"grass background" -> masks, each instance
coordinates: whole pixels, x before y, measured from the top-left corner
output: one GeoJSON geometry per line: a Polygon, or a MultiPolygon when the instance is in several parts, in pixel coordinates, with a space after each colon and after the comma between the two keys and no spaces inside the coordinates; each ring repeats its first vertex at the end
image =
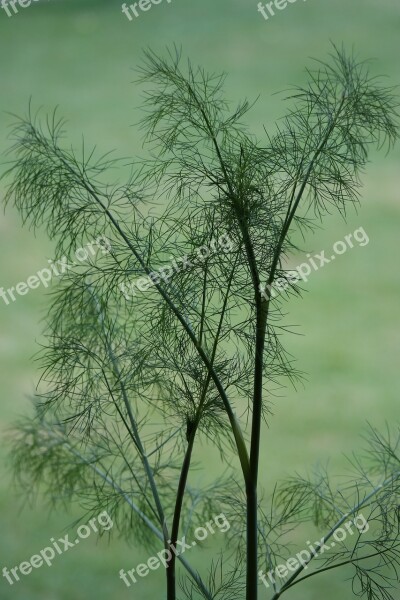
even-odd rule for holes
{"type": "MultiPolygon", "coordinates": [[[[309,57],[325,58],[330,49],[330,40],[354,48],[360,57],[373,57],[373,71],[387,75],[393,84],[399,84],[400,8],[399,0],[298,0],[266,22],[257,11],[256,3],[245,0],[174,0],[161,3],[131,22],[121,13],[121,3],[114,0],[54,0],[37,2],[10,18],[0,10],[0,150],[7,148],[7,127],[13,119],[4,112],[25,113],[30,95],[34,105],[50,110],[57,104],[69,123],[70,141],[78,144],[83,131],[88,143],[96,143],[101,150],[115,149],[123,156],[140,152],[140,137],[133,125],[137,121],[140,91],[131,83],[144,46],[163,51],[168,44],[182,44],[185,53],[208,69],[228,72],[226,94],[235,102],[244,95],[252,99],[260,96],[248,119],[252,130],[262,135],[262,125],[270,129],[286,109],[275,92],[302,81],[309,57]]],[[[333,472],[343,472],[346,466],[343,454],[361,447],[366,420],[379,427],[398,420],[399,384],[399,311],[400,283],[398,275],[399,207],[398,167],[400,155],[399,147],[387,157],[375,154],[364,178],[363,201],[358,214],[351,212],[346,223],[334,214],[308,242],[307,251],[329,250],[335,242],[362,225],[371,240],[367,247],[356,247],[310,277],[303,300],[289,302],[287,322],[298,325],[299,336],[292,336],[286,341],[308,379],[304,387],[274,399],[274,415],[263,436],[261,481],[267,488],[278,478],[296,471],[305,473],[317,461],[330,462],[333,472]]],[[[129,569],[149,557],[117,540],[97,542],[93,537],[59,558],[50,569],[44,566],[11,587],[0,576],[0,599],[7,600],[162,599],[163,574],[156,572],[128,590],[117,577],[119,568],[129,569]]],[[[0,299],[0,436],[20,414],[29,412],[28,397],[38,376],[31,356],[36,352],[47,302],[43,289],[37,289],[7,307],[0,299]]],[[[80,510],[50,512],[43,500],[22,510],[25,493],[14,489],[6,465],[6,444],[2,442],[0,453],[0,567],[13,567],[45,547],[51,537],[61,537],[80,510]]],[[[35,235],[21,226],[20,219],[11,209],[0,216],[0,287],[9,288],[45,266],[53,251],[43,232],[35,235]]],[[[307,582],[287,594],[288,600],[352,598],[351,588],[342,572],[338,577],[331,573],[307,582]]],[[[207,448],[200,447],[197,456],[218,471],[218,462],[207,448]]],[[[208,551],[195,555],[193,560],[205,565],[210,557],[208,551]]],[[[293,257],[295,265],[304,257],[293,257]]]]}

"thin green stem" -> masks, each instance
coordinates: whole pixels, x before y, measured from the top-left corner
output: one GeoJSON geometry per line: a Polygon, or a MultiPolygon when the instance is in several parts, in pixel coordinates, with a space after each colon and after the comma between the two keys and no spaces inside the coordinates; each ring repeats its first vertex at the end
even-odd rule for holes
{"type": "MultiPolygon", "coordinates": [[[[309,578],[314,576],[340,567],[359,562],[385,554],[386,550],[379,550],[379,551],[363,556],[355,558],[348,559],[344,561],[331,565],[324,567],[306,575],[299,579],[295,581],[284,590],[285,591],[291,587],[309,578]]],[[[391,548],[386,551],[390,551],[400,547],[400,544],[396,544],[391,548]]]]}
{"type": "MultiPolygon", "coordinates": [[[[255,295],[261,300],[257,300],[255,360],[253,405],[250,462],[251,482],[247,490],[247,541],[248,545],[247,552],[247,600],[257,600],[258,574],[258,520],[257,516],[258,510],[257,491],[259,464],[261,430],[263,395],[263,359],[267,324],[271,297],[269,292],[268,299],[261,299],[259,279],[255,295]]],[[[304,179],[292,207],[289,205],[288,214],[277,245],[266,289],[269,291],[273,282],[282,251],[283,244],[303,195],[310,177],[318,158],[326,145],[335,126],[344,103],[343,97],[337,112],[314,156],[311,161],[304,179]]]]}
{"type": "Polygon", "coordinates": [[[399,479],[400,475],[400,472],[396,472],[376,487],[361,501],[350,511],[342,516],[322,539],[320,543],[315,547],[309,559],[305,561],[301,564],[277,593],[273,596],[272,600],[278,600],[278,598],[294,584],[298,577],[318,554],[321,548],[323,548],[339,527],[344,524],[346,520],[368,504],[369,500],[378,494],[383,489],[399,479]]]}
{"type": "Polygon", "coordinates": [[[111,362],[118,384],[120,387],[122,396],[138,451],[152,490],[152,494],[156,505],[159,518],[164,534],[164,542],[167,547],[168,543],[168,531],[164,512],[158,491],[153,472],[141,440],[135,417],[134,417],[121,371],[119,367],[118,360],[114,353],[110,342],[109,342],[107,333],[104,328],[104,316],[99,304],[98,300],[90,286],[87,286],[94,302],[100,324],[103,329],[104,339],[107,353],[111,362]]]}
{"type": "MultiPolygon", "coordinates": [[[[249,472],[249,459],[245,442],[244,437],[239,424],[231,406],[225,390],[207,355],[184,316],[180,312],[168,294],[159,283],[154,283],[155,287],[178,320],[191,340],[211,377],[220,395],[229,419],[236,444],[241,465],[245,479],[249,472]]],[[[110,212],[92,186],[88,184],[84,177],[76,173],[63,158],[59,156],[64,165],[74,174],[78,181],[100,206],[109,220],[120,236],[125,242],[147,276],[152,272],[121,227],[114,215],[110,212]]]]}
{"type": "Polygon", "coordinates": [[[247,505],[247,577],[246,594],[247,600],[257,600],[258,588],[257,570],[258,558],[258,511],[257,492],[259,444],[262,403],[263,358],[268,310],[268,306],[261,297],[259,272],[253,246],[248,228],[243,215],[243,207],[241,201],[237,196],[231,181],[215,134],[210,121],[193,88],[188,84],[189,92],[194,99],[202,116],[215,149],[234,208],[242,237],[252,280],[254,291],[254,299],[256,308],[257,330],[256,337],[253,406],[252,430],[251,439],[250,470],[249,477],[245,478],[247,505]]]}
{"type": "MultiPolygon", "coordinates": [[[[157,538],[164,542],[164,533],[158,529],[133,501],[123,489],[107,475],[101,471],[98,467],[87,459],[82,454],[72,447],[70,443],[63,439],[64,444],[72,454],[79,458],[119,494],[120,494],[129,505],[136,513],[157,538]]],[[[210,591],[202,580],[198,572],[193,569],[184,557],[178,555],[178,559],[207,599],[208,600],[213,600],[213,597],[210,591]]],[[[53,430],[48,429],[49,433],[57,438],[53,430]]]]}
{"type": "MultiPolygon", "coordinates": [[[[191,462],[195,439],[200,422],[203,408],[211,378],[209,370],[207,376],[196,413],[193,425],[189,435],[188,444],[184,458],[179,481],[175,505],[171,536],[171,545],[176,546],[178,537],[184,496],[186,488],[191,462]]],[[[232,283],[237,263],[240,253],[240,247],[238,252],[231,271],[222,307],[217,331],[214,340],[211,358],[211,364],[214,365],[218,345],[229,298],[232,283]]],[[[168,563],[167,580],[167,600],[175,600],[176,592],[176,584],[175,580],[176,562],[174,552],[171,552],[171,558],[168,563]]]]}

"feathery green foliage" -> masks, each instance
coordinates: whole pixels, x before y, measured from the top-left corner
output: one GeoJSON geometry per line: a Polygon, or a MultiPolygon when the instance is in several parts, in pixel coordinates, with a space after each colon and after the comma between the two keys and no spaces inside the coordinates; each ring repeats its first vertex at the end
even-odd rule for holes
{"type": "MultiPolygon", "coordinates": [[[[90,515],[106,509],[112,516],[120,534],[150,548],[160,539],[168,551],[183,531],[188,532],[222,510],[230,521],[229,553],[212,563],[207,578],[197,573],[183,557],[179,558],[188,575],[180,589],[189,598],[257,600],[258,567],[271,571],[291,548],[292,530],[308,520],[328,530],[325,542],[347,521],[363,510],[370,524],[369,536],[339,544],[328,553],[314,552],[312,573],[301,567],[271,592],[274,600],[303,579],[347,563],[355,568],[353,592],[369,599],[389,599],[399,563],[398,496],[400,481],[398,448],[372,430],[373,447],[365,464],[355,458],[357,477],[334,490],[325,472],[310,480],[298,478],[279,484],[269,499],[260,498],[258,487],[259,451],[262,419],[269,416],[269,399],[288,379],[294,381],[300,376],[281,343],[284,296],[273,296],[270,291],[277,277],[287,279],[289,293],[302,293],[285,270],[285,258],[295,249],[299,231],[303,236],[334,208],[343,213],[359,201],[360,175],[366,165],[370,146],[391,147],[399,134],[394,90],[382,86],[363,63],[335,48],[329,63],[317,63],[306,88],[295,88],[289,96],[290,110],[277,129],[260,140],[249,134],[242,121],[251,105],[245,101],[232,110],[222,94],[224,78],[183,63],[180,51],[169,52],[166,60],[149,51],[138,76],[146,85],[143,126],[147,159],[129,165],[131,172],[124,183],[107,181],[109,170],[127,167],[126,161],[67,148],[63,142],[64,124],[55,111],[43,124],[30,108],[27,118],[18,120],[11,134],[13,159],[5,176],[10,179],[6,200],[13,202],[26,222],[35,227],[44,226],[56,244],[56,258],[72,261],[74,250],[100,236],[109,241],[103,255],[67,272],[53,295],[48,319],[47,344],[41,353],[42,377],[35,399],[35,417],[20,424],[13,454],[15,469],[29,491],[42,485],[53,502],[78,498],[90,515]],[[209,488],[194,489],[189,483],[194,445],[202,438],[216,446],[225,474],[209,488]]],[[[173,553],[166,569],[168,600],[176,599],[176,558],[173,553]]]]}

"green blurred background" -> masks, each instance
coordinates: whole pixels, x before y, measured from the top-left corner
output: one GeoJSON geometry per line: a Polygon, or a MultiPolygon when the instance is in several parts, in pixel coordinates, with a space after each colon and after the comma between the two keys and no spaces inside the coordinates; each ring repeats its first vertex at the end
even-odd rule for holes
{"type": "MultiPolygon", "coordinates": [[[[100,150],[116,149],[123,156],[140,153],[140,138],[134,126],[141,101],[140,92],[132,83],[134,70],[146,46],[159,51],[176,42],[187,55],[210,70],[228,72],[226,94],[235,102],[244,95],[252,99],[260,96],[248,119],[253,132],[263,134],[262,125],[271,129],[286,109],[276,92],[303,81],[309,57],[325,58],[330,49],[330,40],[354,49],[360,57],[374,57],[373,70],[388,76],[391,83],[399,85],[400,7],[399,0],[298,0],[266,22],[257,11],[257,2],[242,0],[166,0],[131,22],[121,12],[120,1],[52,0],[34,3],[10,18],[0,9],[0,150],[7,148],[7,127],[13,119],[4,112],[25,113],[31,95],[35,106],[51,110],[56,104],[68,121],[70,141],[78,144],[83,132],[88,143],[95,143],[100,150]]],[[[399,217],[399,147],[387,157],[375,154],[364,178],[363,201],[358,213],[349,213],[347,225],[335,214],[309,239],[306,251],[320,252],[361,226],[371,239],[367,246],[354,248],[309,278],[303,300],[290,301],[286,323],[297,325],[301,335],[288,337],[287,345],[308,377],[303,389],[289,390],[274,402],[274,415],[263,436],[261,481],[268,489],[279,476],[310,470],[316,461],[329,462],[335,474],[347,468],[343,454],[361,447],[366,420],[379,427],[398,420],[400,320],[399,315],[400,281],[398,275],[399,217]]],[[[128,590],[118,578],[119,568],[129,569],[148,558],[145,553],[118,540],[96,542],[94,536],[56,560],[51,568],[43,567],[11,586],[0,576],[0,600],[99,600],[136,598],[145,600],[163,598],[163,576],[156,571],[128,590]]],[[[17,416],[30,410],[28,399],[38,376],[32,358],[38,347],[47,301],[42,289],[36,289],[8,306],[0,299],[0,326],[1,380],[0,431],[1,437],[17,416]]],[[[0,460],[0,568],[16,566],[45,547],[51,537],[60,537],[80,511],[50,513],[43,500],[22,510],[25,495],[13,488],[6,467],[6,444],[2,440],[0,460]]],[[[35,234],[22,227],[18,215],[9,210],[0,216],[0,287],[9,288],[45,266],[53,251],[43,232],[35,234]]],[[[286,595],[289,600],[352,598],[350,586],[343,581],[347,573],[327,574],[298,586],[286,595]]],[[[218,461],[201,447],[197,454],[218,472],[218,461]]],[[[209,562],[209,552],[192,557],[201,564],[209,562]]],[[[295,265],[304,257],[292,257],[295,265]]]]}

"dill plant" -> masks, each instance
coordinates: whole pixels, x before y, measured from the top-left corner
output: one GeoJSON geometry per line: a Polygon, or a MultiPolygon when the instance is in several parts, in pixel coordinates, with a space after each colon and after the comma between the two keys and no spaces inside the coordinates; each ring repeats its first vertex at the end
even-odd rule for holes
{"type": "Polygon", "coordinates": [[[399,436],[383,435],[371,428],[369,452],[353,460],[354,476],[335,487],[325,471],[317,471],[313,479],[295,478],[281,482],[264,498],[258,484],[262,422],[269,417],[269,399],[277,387],[300,376],[281,344],[283,296],[270,293],[276,278],[287,279],[289,294],[301,295],[285,268],[285,258],[297,248],[295,240],[333,209],[343,213],[359,201],[360,175],[366,164],[371,146],[392,146],[398,135],[395,93],[369,74],[368,66],[336,47],[329,59],[308,72],[308,85],[291,90],[287,117],[261,139],[249,134],[242,121],[250,107],[246,100],[232,110],[222,94],[224,78],[184,62],[176,48],[163,58],[148,50],[138,76],[146,85],[143,120],[147,158],[131,164],[131,174],[124,182],[108,182],[109,172],[126,162],[82,150],[78,153],[63,143],[64,123],[55,113],[42,122],[32,110],[13,127],[6,201],[14,203],[25,222],[36,228],[42,226],[56,243],[56,257],[71,256],[76,247],[102,234],[110,241],[111,251],[65,275],[52,297],[47,326],[47,342],[41,354],[43,372],[34,403],[35,415],[19,423],[12,453],[14,467],[26,490],[44,489],[52,500],[67,502],[76,497],[93,516],[106,508],[121,535],[150,549],[161,540],[166,550],[212,515],[222,511],[230,520],[229,551],[210,563],[209,573],[201,574],[189,565],[188,558],[171,554],[166,570],[166,598],[177,599],[177,562],[181,562],[181,593],[189,598],[258,600],[259,572],[274,569],[292,547],[290,541],[296,527],[311,521],[325,532],[321,545],[329,540],[342,523],[363,511],[370,526],[368,536],[355,536],[323,554],[317,550],[270,593],[274,600],[305,579],[344,565],[353,566],[353,592],[369,599],[393,600],[399,562],[399,436]],[[196,488],[190,479],[194,446],[203,439],[213,446],[226,470],[208,488],[196,488]],[[147,289],[132,300],[120,291],[136,277],[147,278],[147,289]],[[192,260],[200,248],[223,236],[230,240],[229,247],[192,260]],[[183,257],[186,267],[167,271],[172,261],[183,257]],[[169,277],[155,276],[161,266],[169,277]]]}

